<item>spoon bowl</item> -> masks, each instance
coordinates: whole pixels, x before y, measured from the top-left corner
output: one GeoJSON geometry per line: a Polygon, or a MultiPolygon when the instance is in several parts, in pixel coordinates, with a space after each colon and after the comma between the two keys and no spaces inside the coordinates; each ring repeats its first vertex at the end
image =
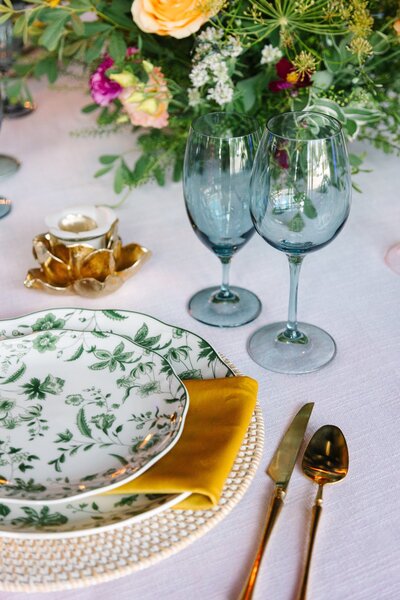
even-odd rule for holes
{"type": "Polygon", "coordinates": [[[347,474],[349,466],[349,456],[347,444],[344,436],[342,432],[338,427],[331,425],[326,425],[317,430],[311,439],[304,454],[302,462],[302,468],[305,475],[314,482],[318,484],[318,489],[313,508],[309,543],[306,561],[299,594],[298,600],[305,600],[307,592],[307,586],[313,549],[319,520],[322,510],[322,494],[324,485],[336,483],[343,479],[347,474]]]}
{"type": "Polygon", "coordinates": [[[314,434],[307,447],[302,460],[302,468],[305,475],[319,485],[331,484],[336,483],[342,479],[347,475],[349,463],[349,457],[347,445],[345,438],[342,432],[338,427],[331,425],[327,425],[322,427],[314,434]]]}

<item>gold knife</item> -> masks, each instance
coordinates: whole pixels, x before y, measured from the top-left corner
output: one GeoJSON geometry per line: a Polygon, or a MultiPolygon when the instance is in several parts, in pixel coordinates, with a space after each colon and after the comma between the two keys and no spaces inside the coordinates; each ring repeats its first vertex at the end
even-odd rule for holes
{"type": "Polygon", "coordinates": [[[267,473],[271,479],[275,482],[275,487],[274,494],[271,500],[268,515],[265,526],[249,576],[240,596],[240,600],[250,600],[253,596],[255,584],[263,554],[273,528],[284,502],[287,488],[304,436],[310,416],[315,403],[306,403],[298,412],[294,418],[282,439],[267,469],[267,473]]]}

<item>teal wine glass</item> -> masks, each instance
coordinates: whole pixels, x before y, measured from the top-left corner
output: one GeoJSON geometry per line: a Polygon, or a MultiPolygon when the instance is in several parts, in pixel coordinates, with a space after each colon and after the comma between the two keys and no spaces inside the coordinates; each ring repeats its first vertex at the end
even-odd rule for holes
{"type": "Polygon", "coordinates": [[[257,121],[251,117],[241,114],[216,112],[199,117],[192,124],[187,142],[184,165],[183,185],[186,208],[191,225],[199,238],[221,261],[223,270],[221,287],[211,287],[200,291],[193,296],[189,302],[189,312],[195,319],[210,325],[222,327],[233,327],[242,325],[251,321],[259,315],[262,306],[256,295],[246,289],[229,286],[229,267],[232,256],[249,241],[254,232],[254,228],[250,213],[250,178],[255,155],[262,131],[257,121]]]}
{"type": "Polygon", "coordinates": [[[296,374],[314,371],[326,364],[334,357],[336,350],[335,342],[329,334],[314,325],[297,322],[297,296],[300,267],[306,255],[322,248],[332,241],[341,230],[349,214],[351,197],[351,177],[345,139],[339,122],[330,116],[312,112],[291,112],[276,116],[269,120],[255,159],[251,183],[251,213],[256,230],[269,244],[287,255],[290,269],[290,288],[288,320],[264,326],[253,334],[248,343],[249,355],[260,365],[273,371],[296,374]]]}

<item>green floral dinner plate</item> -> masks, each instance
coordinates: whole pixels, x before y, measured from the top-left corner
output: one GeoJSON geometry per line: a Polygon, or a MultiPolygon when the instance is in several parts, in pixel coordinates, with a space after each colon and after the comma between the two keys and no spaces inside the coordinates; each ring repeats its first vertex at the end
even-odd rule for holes
{"type": "Polygon", "coordinates": [[[22,505],[18,505],[0,501],[0,537],[42,539],[76,537],[110,530],[148,518],[169,508],[186,498],[190,493],[180,494],[155,494],[95,495],[85,499],[68,500],[57,504],[32,504],[28,502],[22,505]]]}
{"type": "Polygon", "coordinates": [[[187,392],[169,364],[160,355],[109,332],[50,329],[0,341],[0,497],[10,503],[51,503],[89,495],[114,488],[140,475],[170,450],[179,438],[188,406],[187,392]]]}

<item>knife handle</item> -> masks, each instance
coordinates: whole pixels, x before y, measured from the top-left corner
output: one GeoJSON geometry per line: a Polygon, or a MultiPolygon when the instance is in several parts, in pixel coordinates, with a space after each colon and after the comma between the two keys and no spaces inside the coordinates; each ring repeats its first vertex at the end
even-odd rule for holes
{"type": "Polygon", "coordinates": [[[263,554],[275,523],[283,505],[286,492],[281,487],[277,486],[270,504],[268,515],[264,529],[257,551],[250,573],[239,597],[239,600],[250,600],[253,596],[255,585],[263,554]]]}

